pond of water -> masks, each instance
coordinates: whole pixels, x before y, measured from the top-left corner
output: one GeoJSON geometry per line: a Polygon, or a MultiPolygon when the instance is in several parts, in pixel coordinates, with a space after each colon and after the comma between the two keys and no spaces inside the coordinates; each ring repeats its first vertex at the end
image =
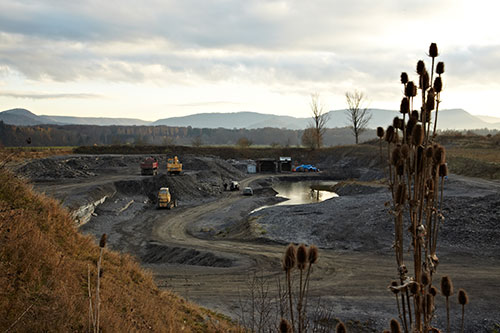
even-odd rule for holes
{"type": "Polygon", "coordinates": [[[289,199],[276,204],[264,206],[254,210],[253,212],[272,206],[285,205],[290,205],[307,204],[319,202],[338,196],[332,189],[337,182],[335,181],[317,181],[280,182],[274,185],[273,184],[273,189],[279,193],[275,196],[289,199]]]}

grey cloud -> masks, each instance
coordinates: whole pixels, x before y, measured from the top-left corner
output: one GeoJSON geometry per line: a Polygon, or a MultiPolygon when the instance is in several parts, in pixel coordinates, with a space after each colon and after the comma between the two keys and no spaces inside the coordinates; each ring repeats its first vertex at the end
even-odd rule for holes
{"type": "MultiPolygon", "coordinates": [[[[412,24],[412,16],[426,15],[430,4],[435,12],[449,5],[453,0],[439,2],[424,0],[417,5],[412,1],[355,1],[329,0],[307,1],[298,0],[284,1],[257,0],[253,1],[152,1],[147,3],[123,0],[118,7],[115,2],[91,1],[30,1],[16,2],[7,0],[0,3],[0,67],[5,66],[35,80],[47,78],[58,81],[72,81],[81,79],[135,82],[151,80],[162,82],[181,82],[187,73],[207,81],[227,80],[236,77],[240,80],[295,85],[314,82],[329,82],[350,79],[354,85],[367,86],[398,83],[400,71],[412,72],[414,64],[407,64],[403,51],[396,51],[396,46],[367,44],[366,40],[380,31],[391,20],[403,24],[412,24]],[[156,40],[166,45],[152,51],[140,45],[156,40]],[[105,48],[114,43],[123,43],[123,47],[110,51],[105,48]],[[157,66],[156,71],[150,71],[150,66],[157,66]],[[219,55],[216,50],[226,50],[219,55]]],[[[485,66],[470,62],[470,51],[447,55],[449,66],[458,67],[463,75],[483,73],[489,69],[485,66]]],[[[496,50],[479,50],[486,65],[495,54],[496,50]]]]}
{"type": "Polygon", "coordinates": [[[483,84],[493,83],[500,84],[498,77],[500,76],[500,68],[499,64],[500,54],[500,45],[481,46],[474,45],[464,48],[453,50],[446,54],[446,58],[443,59],[446,71],[455,78],[465,81],[482,83],[483,84]]]}
{"type": "Polygon", "coordinates": [[[85,99],[102,98],[103,96],[97,94],[79,93],[37,93],[15,92],[9,92],[1,91],[0,96],[19,98],[30,99],[60,99],[64,98],[64,99],[68,98],[73,99],[85,99]]]}

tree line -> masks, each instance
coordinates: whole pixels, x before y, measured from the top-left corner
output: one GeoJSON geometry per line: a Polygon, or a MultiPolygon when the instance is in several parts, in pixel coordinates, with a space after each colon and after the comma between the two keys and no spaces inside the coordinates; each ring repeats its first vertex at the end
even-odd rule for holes
{"type": "MultiPolygon", "coordinates": [[[[6,124],[0,120],[0,144],[7,147],[27,146],[29,141],[31,146],[77,146],[96,145],[131,144],[172,145],[190,145],[194,146],[213,145],[237,145],[243,142],[247,145],[259,145],[289,147],[308,146],[303,140],[304,130],[297,130],[273,128],[246,129],[204,128],[165,126],[108,126],[86,125],[51,125],[19,126],[6,124]]],[[[355,143],[348,127],[323,130],[322,146],[331,146],[355,143]]],[[[361,137],[361,141],[375,138],[375,131],[368,131],[361,137]]]]}

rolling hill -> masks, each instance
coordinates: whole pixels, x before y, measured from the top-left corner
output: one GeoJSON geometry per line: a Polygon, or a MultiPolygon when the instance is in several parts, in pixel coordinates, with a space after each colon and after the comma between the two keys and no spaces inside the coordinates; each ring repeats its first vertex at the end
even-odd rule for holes
{"type": "MultiPolygon", "coordinates": [[[[130,126],[155,126],[162,125],[182,127],[205,128],[225,128],[229,129],[238,128],[254,129],[267,127],[297,130],[306,128],[311,120],[309,116],[302,118],[245,111],[230,113],[202,113],[179,117],[173,117],[161,119],[152,122],[131,118],[111,118],[89,117],[37,115],[25,109],[13,109],[0,112],[0,120],[7,124],[22,126],[26,126],[46,124],[69,125],[130,126]]],[[[462,109],[449,109],[439,111],[438,129],[454,129],[458,130],[481,129],[486,128],[500,130],[500,122],[485,121],[479,116],[475,116],[462,109]]],[[[372,117],[367,127],[374,128],[392,123],[393,118],[401,115],[398,111],[379,109],[370,109],[372,117]]],[[[337,128],[349,126],[348,116],[346,110],[334,110],[329,112],[328,128],[337,128]]]]}

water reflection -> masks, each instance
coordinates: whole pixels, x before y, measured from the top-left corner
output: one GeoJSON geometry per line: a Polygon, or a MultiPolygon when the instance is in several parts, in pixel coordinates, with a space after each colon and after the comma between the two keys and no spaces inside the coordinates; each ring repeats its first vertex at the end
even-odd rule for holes
{"type": "Polygon", "coordinates": [[[332,189],[337,182],[333,181],[300,181],[298,182],[281,182],[273,185],[273,189],[279,193],[275,196],[289,199],[273,205],[267,205],[256,209],[251,212],[252,213],[268,207],[280,205],[290,205],[307,204],[319,202],[338,196],[332,189]]]}
{"type": "Polygon", "coordinates": [[[324,201],[333,197],[337,197],[338,195],[332,191],[332,187],[338,182],[330,181],[301,181],[299,182],[283,182],[273,185],[273,189],[278,192],[277,196],[290,199],[277,204],[278,205],[287,205],[306,204],[324,201]]]}

